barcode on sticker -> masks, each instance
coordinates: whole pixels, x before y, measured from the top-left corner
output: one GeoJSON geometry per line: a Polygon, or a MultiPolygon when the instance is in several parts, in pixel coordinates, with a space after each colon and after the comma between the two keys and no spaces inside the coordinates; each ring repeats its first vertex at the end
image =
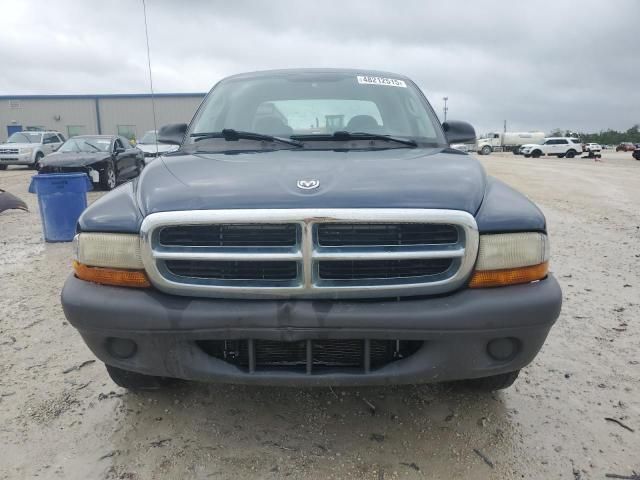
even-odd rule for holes
{"type": "Polygon", "coordinates": [[[406,88],[406,83],[402,80],[382,77],[372,76],[358,75],[357,80],[359,84],[380,85],[392,86],[397,87],[406,88]]]}

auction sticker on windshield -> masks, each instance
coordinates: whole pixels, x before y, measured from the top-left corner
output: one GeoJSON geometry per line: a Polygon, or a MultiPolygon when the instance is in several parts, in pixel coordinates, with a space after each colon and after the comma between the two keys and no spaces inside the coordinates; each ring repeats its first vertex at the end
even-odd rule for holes
{"type": "Polygon", "coordinates": [[[402,80],[382,77],[358,75],[357,80],[359,84],[382,85],[406,88],[406,83],[402,80]]]}

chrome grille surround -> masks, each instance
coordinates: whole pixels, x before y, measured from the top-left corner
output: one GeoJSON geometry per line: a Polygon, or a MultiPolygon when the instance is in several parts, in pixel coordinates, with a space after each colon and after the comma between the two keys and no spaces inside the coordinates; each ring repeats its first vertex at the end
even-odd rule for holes
{"type": "Polygon", "coordinates": [[[476,222],[472,215],[464,211],[433,209],[364,209],[277,209],[197,210],[153,213],[145,218],[141,227],[141,253],[147,274],[156,288],[169,294],[202,297],[258,299],[291,298],[326,299],[392,297],[442,294],[461,287],[468,278],[476,260],[479,240],[476,222]],[[318,245],[316,230],[318,223],[409,223],[450,224],[459,229],[458,243],[450,244],[395,246],[353,246],[327,247],[318,245]],[[165,226],[223,224],[266,224],[280,223],[297,224],[298,240],[293,247],[205,247],[199,246],[181,247],[160,245],[159,231],[165,226]],[[378,260],[431,259],[452,258],[452,266],[444,273],[425,277],[343,280],[322,280],[318,274],[318,262],[324,260],[378,260]],[[298,261],[298,276],[293,280],[219,280],[174,276],[164,265],[165,260],[274,261],[298,261]]]}

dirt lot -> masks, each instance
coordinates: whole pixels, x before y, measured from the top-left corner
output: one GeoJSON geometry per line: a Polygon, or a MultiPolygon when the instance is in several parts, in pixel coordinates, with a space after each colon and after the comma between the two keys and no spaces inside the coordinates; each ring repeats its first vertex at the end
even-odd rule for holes
{"type": "MultiPolygon", "coordinates": [[[[505,154],[480,157],[489,171],[530,196],[547,214],[552,241],[552,269],[563,286],[565,302],[561,316],[542,351],[511,389],[495,395],[480,395],[443,386],[307,390],[188,384],[161,393],[134,395],[116,387],[63,316],[58,294],[70,270],[71,244],[43,244],[36,198],[26,192],[31,171],[14,168],[0,172],[0,187],[25,198],[32,212],[6,211],[0,215],[0,478],[129,479],[168,478],[184,479],[225,478],[366,478],[459,478],[602,479],[608,473],[629,476],[640,468],[640,164],[628,154],[605,153],[603,163],[577,159],[526,159],[505,154]],[[617,419],[634,431],[606,419],[617,419]],[[373,416],[367,402],[377,407],[373,416]]],[[[90,193],[91,201],[101,194],[90,193]]]]}

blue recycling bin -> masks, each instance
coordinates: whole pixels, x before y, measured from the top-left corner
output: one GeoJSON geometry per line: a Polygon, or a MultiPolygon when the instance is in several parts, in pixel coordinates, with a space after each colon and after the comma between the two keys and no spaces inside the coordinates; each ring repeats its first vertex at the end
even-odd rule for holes
{"type": "Polygon", "coordinates": [[[32,177],[28,192],[37,194],[44,234],[45,242],[63,242],[72,241],[76,232],[76,226],[79,216],[87,206],[86,192],[92,190],[92,185],[87,175],[83,173],[74,173],[70,174],[39,174],[32,177]]]}

